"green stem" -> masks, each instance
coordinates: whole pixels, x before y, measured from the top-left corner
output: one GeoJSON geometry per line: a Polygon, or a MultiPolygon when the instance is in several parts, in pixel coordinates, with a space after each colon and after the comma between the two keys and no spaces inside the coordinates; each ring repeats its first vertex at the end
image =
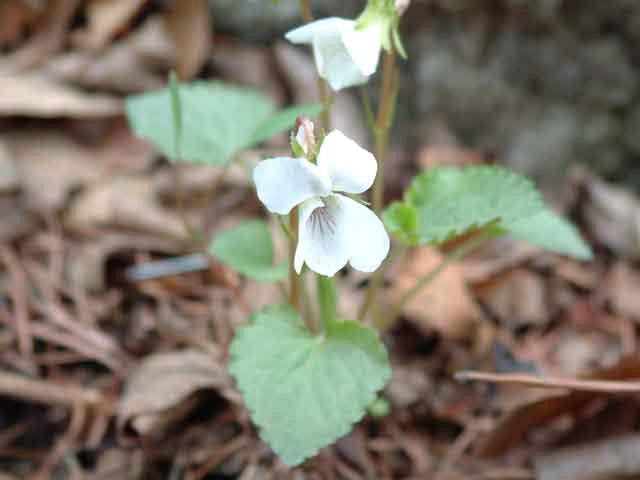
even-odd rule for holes
{"type": "Polygon", "coordinates": [[[300,278],[294,267],[294,260],[297,243],[297,238],[299,215],[297,206],[290,212],[290,228],[291,234],[289,244],[289,254],[290,258],[289,273],[290,288],[289,293],[289,301],[290,305],[300,312],[300,278]]]}
{"type": "Polygon", "coordinates": [[[452,251],[446,255],[439,265],[418,280],[415,285],[404,294],[394,308],[389,318],[393,323],[400,314],[406,305],[419,293],[452,263],[466,256],[481,245],[493,235],[485,229],[468,239],[458,246],[452,251]]]}
{"type": "Polygon", "coordinates": [[[317,296],[320,309],[320,315],[325,333],[327,332],[331,323],[335,320],[337,313],[337,293],[332,278],[318,274],[316,277],[317,281],[317,296]]]}
{"type": "MultiPolygon", "coordinates": [[[[326,81],[322,78],[318,76],[317,79],[317,84],[321,102],[325,107],[320,115],[321,125],[325,132],[328,132],[330,127],[330,109],[332,101],[332,95],[326,81]]],[[[300,9],[303,20],[306,24],[310,23],[314,21],[310,0],[300,0],[300,9]]]]}
{"type": "Polygon", "coordinates": [[[382,70],[382,80],[380,94],[380,104],[378,112],[374,131],[375,143],[375,155],[378,162],[378,170],[373,189],[373,207],[375,212],[380,214],[384,204],[384,169],[386,152],[388,144],[390,129],[393,119],[396,96],[395,92],[396,82],[396,69],[395,52],[392,50],[385,55],[382,70]]]}
{"type": "MultiPolygon", "coordinates": [[[[373,130],[375,145],[375,156],[378,162],[378,170],[373,187],[372,200],[373,209],[380,216],[384,205],[384,179],[385,159],[389,136],[395,110],[397,79],[395,52],[392,50],[385,55],[382,70],[382,82],[380,88],[380,104],[373,130]]],[[[378,306],[378,294],[383,284],[383,269],[379,268],[372,276],[364,303],[359,312],[363,320],[368,311],[373,311],[374,317],[374,325],[378,327],[385,323],[378,306]]],[[[363,101],[367,110],[366,97],[363,91],[363,101]]]]}

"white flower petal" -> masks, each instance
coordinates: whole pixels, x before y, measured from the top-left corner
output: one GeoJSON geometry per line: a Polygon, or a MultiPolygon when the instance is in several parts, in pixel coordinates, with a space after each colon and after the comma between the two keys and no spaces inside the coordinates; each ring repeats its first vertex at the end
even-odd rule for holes
{"type": "Polygon", "coordinates": [[[324,199],[314,198],[303,203],[300,207],[298,242],[295,255],[294,264],[296,270],[299,274],[305,261],[311,270],[326,276],[332,276],[346,265],[349,258],[350,246],[348,242],[352,239],[345,235],[344,227],[345,223],[342,219],[343,214],[338,204],[333,195],[324,199]]]}
{"type": "Polygon", "coordinates": [[[313,46],[314,56],[319,75],[326,80],[334,91],[338,91],[345,88],[366,83],[369,77],[362,74],[361,70],[353,60],[342,41],[341,36],[337,36],[327,37],[321,36],[314,39],[313,46]]]}
{"type": "Polygon", "coordinates": [[[345,29],[342,33],[342,39],[346,49],[356,65],[357,65],[363,75],[369,76],[375,73],[378,66],[381,48],[381,32],[380,25],[374,22],[373,24],[362,29],[345,29]]]}
{"type": "Polygon", "coordinates": [[[327,173],[333,183],[333,190],[357,194],[361,193],[369,189],[373,183],[377,172],[377,163],[375,157],[369,152],[337,130],[333,130],[325,138],[320,149],[317,160],[318,166],[327,173]]]}
{"type": "Polygon", "coordinates": [[[337,202],[340,213],[340,222],[344,222],[344,226],[339,224],[338,229],[343,237],[341,241],[351,247],[349,263],[357,270],[364,272],[372,272],[377,269],[388,254],[390,247],[390,240],[382,222],[371,209],[347,197],[340,195],[333,195],[332,198],[337,202]]]}
{"type": "Polygon", "coordinates": [[[292,208],[305,200],[315,196],[327,196],[331,191],[331,181],[327,174],[318,167],[305,159],[284,157],[265,159],[257,165],[253,173],[253,178],[256,185],[258,198],[271,212],[286,215],[292,208]]]}
{"type": "Polygon", "coordinates": [[[353,21],[337,17],[329,17],[309,23],[290,31],[285,34],[285,38],[289,41],[296,44],[311,44],[317,36],[324,36],[322,37],[333,36],[339,39],[342,29],[352,27],[353,21]]]}

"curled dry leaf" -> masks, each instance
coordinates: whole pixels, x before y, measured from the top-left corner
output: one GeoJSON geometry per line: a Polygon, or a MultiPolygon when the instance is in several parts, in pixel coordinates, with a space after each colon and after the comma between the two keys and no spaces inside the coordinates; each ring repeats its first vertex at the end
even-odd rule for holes
{"type": "Polygon", "coordinates": [[[19,186],[19,180],[15,164],[14,157],[12,156],[6,143],[0,139],[0,194],[5,194],[15,192],[19,186]]]}
{"type": "MultiPolygon", "coordinates": [[[[468,337],[474,330],[474,324],[483,318],[479,307],[475,304],[465,283],[463,267],[459,264],[453,264],[448,267],[431,283],[424,288],[405,308],[403,313],[421,329],[427,333],[434,329],[448,339],[458,340],[468,337]]],[[[443,259],[443,255],[437,250],[431,247],[420,247],[413,251],[397,272],[391,291],[392,297],[396,303],[403,295],[407,291],[415,285],[416,281],[437,267],[443,259]]]]}
{"type": "Polygon", "coordinates": [[[151,179],[146,177],[118,176],[94,185],[86,191],[78,195],[70,206],[66,219],[66,227],[83,231],[108,226],[113,226],[180,239],[186,236],[185,227],[178,214],[164,208],[158,203],[151,179]]]}
{"type": "Polygon", "coordinates": [[[612,268],[605,281],[604,290],[605,298],[609,301],[614,312],[623,317],[629,318],[640,322],[640,273],[622,262],[618,262],[612,268]]]}
{"type": "Polygon", "coordinates": [[[484,158],[478,153],[474,151],[452,146],[428,146],[422,148],[418,153],[418,157],[417,161],[419,166],[424,169],[432,168],[438,166],[454,166],[459,167],[469,165],[480,164],[484,163],[484,158]]]}
{"type": "Polygon", "coordinates": [[[629,191],[619,187],[615,187],[595,177],[589,176],[583,181],[588,197],[584,211],[585,219],[593,236],[599,242],[612,250],[618,255],[632,259],[640,259],[640,199],[629,191]]]}
{"type": "Polygon", "coordinates": [[[198,73],[208,58],[210,52],[212,39],[211,30],[212,28],[207,0],[181,0],[172,2],[166,18],[166,27],[178,53],[177,68],[180,78],[184,80],[191,78],[198,73]]]}
{"type": "Polygon", "coordinates": [[[115,116],[121,113],[122,105],[120,100],[108,95],[100,94],[87,94],[37,74],[25,74],[21,75],[0,75],[0,116],[21,116],[41,118],[66,117],[79,118],[99,118],[115,116]]]}
{"type": "Polygon", "coordinates": [[[61,130],[22,129],[8,132],[2,136],[15,163],[20,184],[29,205],[37,209],[56,210],[63,207],[72,190],[97,181],[105,171],[92,161],[96,154],[93,150],[74,141],[61,130]],[[56,175],[51,175],[51,170],[55,169],[56,175]]]}
{"type": "Polygon", "coordinates": [[[99,53],[82,51],[74,51],[51,59],[43,66],[43,73],[53,78],[85,87],[128,93],[154,89],[163,86],[167,79],[159,72],[169,69],[175,64],[177,57],[176,49],[170,37],[163,17],[158,14],[150,17],[132,33],[99,53]]]}
{"type": "Polygon", "coordinates": [[[219,358],[213,351],[207,353],[192,348],[179,351],[154,354],[146,358],[131,372],[126,381],[125,389],[117,409],[119,425],[124,426],[127,422],[138,419],[140,426],[148,427],[153,424],[153,416],[176,407],[196,391],[207,388],[224,389],[229,387],[230,380],[219,358]]]}
{"type": "MultiPolygon", "coordinates": [[[[587,404],[603,395],[593,392],[576,391],[565,394],[556,395],[519,406],[507,414],[500,424],[483,439],[476,450],[479,455],[490,457],[501,455],[511,448],[518,446],[532,430],[544,427],[560,417],[568,415],[577,415],[587,404]]],[[[640,363],[637,357],[629,357],[620,360],[617,364],[609,368],[598,371],[584,378],[588,380],[599,380],[620,381],[640,378],[640,363]]]]}
{"type": "Polygon", "coordinates": [[[88,5],[86,11],[88,22],[86,30],[75,33],[73,41],[78,47],[90,50],[99,50],[103,48],[119,33],[125,29],[148,0],[130,0],[126,1],[116,0],[91,0],[88,5]]]}
{"type": "Polygon", "coordinates": [[[551,320],[547,301],[545,284],[541,277],[523,268],[499,275],[478,291],[481,298],[485,301],[489,308],[500,320],[502,324],[514,330],[524,326],[534,326],[543,327],[551,320]]]}
{"type": "MultiPolygon", "coordinates": [[[[68,31],[68,27],[81,0],[51,0],[46,8],[41,8],[36,22],[38,26],[36,31],[29,41],[18,50],[4,58],[0,57],[0,74],[14,74],[25,71],[39,65],[51,55],[55,53],[64,46],[68,31]]],[[[2,88],[3,93],[4,97],[4,88],[2,88]]]]}
{"type": "Polygon", "coordinates": [[[234,43],[228,43],[215,49],[211,59],[212,66],[226,79],[232,82],[254,87],[269,94],[279,107],[285,104],[287,95],[274,64],[273,56],[271,50],[262,46],[234,43]]]}

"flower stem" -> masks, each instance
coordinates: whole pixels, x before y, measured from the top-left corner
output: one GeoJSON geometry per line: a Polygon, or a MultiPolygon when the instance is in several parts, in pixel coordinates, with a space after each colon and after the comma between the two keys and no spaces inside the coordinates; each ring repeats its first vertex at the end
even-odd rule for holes
{"type": "Polygon", "coordinates": [[[395,321],[402,311],[405,306],[419,293],[451,264],[466,256],[476,249],[492,236],[491,232],[486,228],[466,240],[446,255],[439,265],[418,280],[412,288],[405,292],[394,308],[389,318],[391,324],[395,321]]]}
{"type": "Polygon", "coordinates": [[[327,332],[332,321],[334,321],[337,313],[337,295],[334,283],[332,278],[318,274],[316,277],[317,281],[317,296],[320,309],[320,315],[325,333],[327,332]]]}
{"type": "Polygon", "coordinates": [[[384,203],[384,169],[386,152],[388,144],[390,129],[392,123],[395,108],[396,92],[396,67],[395,52],[392,50],[385,55],[382,70],[382,81],[380,89],[380,105],[378,111],[374,130],[375,144],[375,155],[378,161],[378,170],[373,189],[373,206],[374,210],[377,214],[381,213],[384,203]]]}
{"type": "MultiPolygon", "coordinates": [[[[397,78],[395,53],[393,49],[385,55],[383,63],[382,80],[380,88],[380,102],[373,131],[375,144],[375,156],[378,162],[378,169],[373,188],[372,205],[375,212],[380,216],[384,205],[384,175],[385,159],[389,136],[395,110],[397,78]]],[[[378,327],[387,322],[381,318],[377,295],[382,285],[384,269],[380,268],[372,276],[364,303],[360,310],[359,315],[362,319],[370,309],[374,314],[374,325],[378,327]]],[[[367,98],[363,96],[363,102],[367,98]]]]}
{"type": "Polygon", "coordinates": [[[299,215],[298,208],[296,207],[290,212],[290,229],[291,233],[289,241],[289,246],[290,250],[289,254],[290,258],[289,273],[290,286],[289,295],[289,301],[290,305],[300,312],[300,278],[295,270],[294,263],[295,252],[297,244],[297,238],[299,215]]]}
{"type": "MultiPolygon", "coordinates": [[[[317,80],[318,90],[321,102],[325,108],[320,115],[321,124],[323,129],[328,132],[330,128],[330,109],[332,101],[332,96],[326,81],[318,75],[317,80]]],[[[301,15],[305,24],[313,22],[314,18],[310,0],[300,0],[300,7],[301,15]]]]}

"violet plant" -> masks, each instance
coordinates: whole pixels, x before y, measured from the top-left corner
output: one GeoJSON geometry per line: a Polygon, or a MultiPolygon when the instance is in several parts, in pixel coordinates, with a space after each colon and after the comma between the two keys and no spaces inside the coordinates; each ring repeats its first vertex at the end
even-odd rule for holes
{"type": "Polygon", "coordinates": [[[288,303],[272,305],[256,313],[236,333],[231,348],[229,369],[261,435],[285,464],[295,467],[344,435],[368,412],[392,374],[389,359],[379,333],[394,323],[407,303],[453,261],[463,257],[490,238],[506,234],[556,252],[582,259],[591,259],[591,252],[573,225],[548,208],[530,180],[499,166],[441,167],[422,172],[414,179],[403,200],[384,209],[384,163],[398,89],[397,56],[406,57],[399,31],[400,17],[409,4],[407,0],[369,0],[358,19],[329,18],[313,21],[309,0],[299,1],[306,24],[285,34],[289,41],[312,46],[324,104],[299,107],[275,113],[273,105],[262,94],[216,82],[179,85],[174,81],[167,90],[130,98],[126,110],[135,132],[154,143],[171,161],[228,164],[242,151],[283,130],[292,129],[290,155],[263,159],[252,172],[257,195],[268,211],[280,218],[291,250],[287,264],[274,265],[274,249],[270,232],[264,220],[253,220],[221,233],[211,240],[208,252],[238,272],[259,282],[285,281],[288,303]],[[382,279],[392,245],[387,231],[393,234],[396,246],[438,245],[459,237],[458,247],[449,253],[441,265],[422,278],[390,309],[381,300],[382,279]],[[375,113],[366,90],[360,92],[374,140],[373,154],[329,125],[331,92],[367,83],[382,63],[378,109],[375,113]],[[341,318],[333,277],[345,267],[373,274],[357,320],[341,318]],[[306,275],[315,275],[320,325],[310,318],[308,300],[302,300],[301,283],[306,275]],[[372,209],[360,196],[372,187],[372,209]],[[320,114],[322,122],[318,127],[306,117],[320,114]]]}

